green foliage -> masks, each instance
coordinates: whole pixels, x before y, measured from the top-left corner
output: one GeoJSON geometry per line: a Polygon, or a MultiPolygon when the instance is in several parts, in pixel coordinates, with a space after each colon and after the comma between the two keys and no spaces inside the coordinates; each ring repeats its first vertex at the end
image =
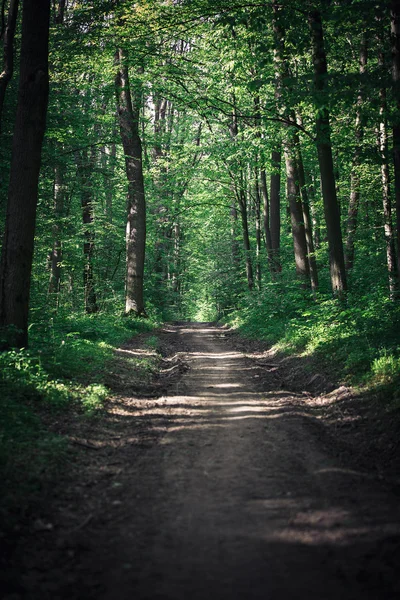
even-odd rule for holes
{"type": "Polygon", "coordinates": [[[266,340],[279,352],[299,354],[310,359],[316,368],[321,367],[341,381],[374,389],[384,384],[391,385],[392,396],[400,380],[400,308],[387,300],[379,288],[364,296],[353,294],[348,295],[346,304],[342,305],[328,296],[320,295],[314,300],[293,286],[290,293],[285,285],[285,294],[281,293],[280,284],[270,284],[262,294],[253,297],[246,307],[230,316],[229,322],[236,327],[246,336],[266,340]]]}
{"type": "MultiPolygon", "coordinates": [[[[95,315],[72,314],[60,315],[56,318],[37,320],[31,324],[31,345],[29,349],[15,350],[0,353],[0,476],[7,491],[0,504],[0,510],[8,519],[12,504],[20,512],[27,509],[27,501],[53,477],[57,469],[63,468],[68,458],[70,450],[64,438],[51,432],[45,424],[57,415],[62,419],[71,410],[83,417],[92,417],[100,414],[103,404],[109,393],[104,381],[115,346],[138,333],[151,330],[157,322],[150,319],[144,320],[128,318],[113,314],[95,315]]],[[[131,367],[147,375],[149,371],[148,360],[138,360],[131,367]]],[[[155,347],[156,339],[153,335],[147,342],[150,347],[155,347]]]]}

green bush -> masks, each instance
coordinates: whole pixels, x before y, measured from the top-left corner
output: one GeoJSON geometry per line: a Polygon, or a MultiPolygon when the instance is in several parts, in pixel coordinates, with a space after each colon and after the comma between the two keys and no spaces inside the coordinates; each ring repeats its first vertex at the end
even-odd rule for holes
{"type": "Polygon", "coordinates": [[[287,354],[296,352],[313,360],[343,381],[357,385],[373,387],[383,383],[393,383],[400,374],[400,348],[398,342],[400,335],[400,307],[389,301],[378,287],[365,296],[349,294],[345,303],[341,303],[326,294],[319,294],[314,298],[294,284],[289,287],[286,281],[285,288],[279,283],[268,284],[262,292],[247,299],[247,304],[230,316],[229,323],[238,328],[243,335],[252,338],[262,339],[270,343],[276,350],[287,354]]]}

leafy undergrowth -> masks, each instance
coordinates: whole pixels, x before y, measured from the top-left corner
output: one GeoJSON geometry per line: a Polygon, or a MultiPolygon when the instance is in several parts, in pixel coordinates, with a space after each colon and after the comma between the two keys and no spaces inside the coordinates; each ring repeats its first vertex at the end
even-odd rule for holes
{"type": "MultiPolygon", "coordinates": [[[[0,421],[0,475],[4,492],[0,501],[0,520],[12,525],[13,521],[22,519],[34,502],[36,494],[42,496],[47,483],[51,481],[58,469],[64,468],[70,457],[70,451],[64,437],[51,433],[45,423],[55,416],[62,419],[72,411],[84,418],[97,416],[109,392],[106,384],[107,368],[116,347],[135,335],[153,329],[156,323],[150,319],[143,320],[104,314],[90,316],[73,314],[56,320],[38,322],[32,326],[30,334],[30,349],[12,350],[0,353],[0,408],[2,417],[0,421]]],[[[144,371],[149,367],[137,358],[136,363],[137,369],[144,371]]]]}
{"type": "Polygon", "coordinates": [[[313,299],[303,291],[293,286],[290,292],[282,290],[278,284],[269,284],[262,293],[246,301],[246,305],[230,316],[228,322],[244,336],[267,341],[278,353],[295,354],[306,357],[311,370],[325,371],[336,381],[352,385],[374,393],[377,398],[384,399],[389,409],[400,408],[400,306],[384,298],[381,290],[376,289],[363,296],[349,294],[344,304],[322,294],[313,299]]]}

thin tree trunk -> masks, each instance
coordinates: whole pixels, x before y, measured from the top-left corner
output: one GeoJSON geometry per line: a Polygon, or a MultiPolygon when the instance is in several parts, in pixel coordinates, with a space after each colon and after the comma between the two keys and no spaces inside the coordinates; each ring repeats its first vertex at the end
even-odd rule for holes
{"type": "Polygon", "coordinates": [[[304,225],[304,230],[307,248],[307,255],[309,266],[311,285],[312,290],[315,291],[318,289],[318,275],[312,231],[312,223],[310,211],[310,206],[308,192],[306,183],[303,159],[301,149],[300,140],[297,132],[294,137],[296,146],[298,179],[298,184],[300,189],[302,210],[304,225]]]}
{"type": "Polygon", "coordinates": [[[65,184],[65,175],[66,169],[64,163],[57,162],[54,168],[54,222],[52,227],[53,239],[53,246],[50,255],[50,271],[49,294],[56,294],[56,304],[58,307],[58,294],[60,290],[61,283],[62,243],[62,233],[61,220],[64,212],[65,196],[66,191],[65,184]]]}
{"type": "MultiPolygon", "coordinates": [[[[54,185],[53,189],[54,207],[54,219],[52,227],[53,239],[52,249],[50,253],[50,269],[49,294],[53,295],[55,299],[55,305],[58,309],[59,301],[59,294],[61,286],[61,277],[62,271],[61,267],[62,259],[62,224],[61,220],[64,212],[65,195],[66,191],[65,186],[65,172],[66,174],[65,162],[57,161],[54,167],[54,185]]],[[[59,0],[54,20],[56,25],[60,25],[63,23],[66,0],[59,0]]],[[[59,142],[54,141],[56,150],[62,151],[63,147],[59,142]]]]}
{"type": "MultiPolygon", "coordinates": [[[[259,289],[261,289],[261,266],[260,262],[261,230],[261,207],[260,184],[263,201],[263,226],[265,237],[265,242],[270,269],[273,274],[273,268],[270,225],[270,210],[267,185],[266,180],[266,172],[263,164],[260,170],[260,182],[258,174],[258,166],[256,166],[255,173],[256,178],[255,183],[256,207],[256,254],[257,258],[256,271],[256,277],[259,289]]],[[[261,141],[261,128],[262,124],[261,119],[260,97],[258,95],[254,98],[255,114],[256,136],[261,141]]]]}
{"type": "Polygon", "coordinates": [[[28,317],[30,284],[34,243],[34,239],[42,145],[46,124],[49,85],[48,72],[48,49],[50,6],[50,0],[25,0],[23,4],[19,88],[12,151],[11,168],[4,239],[0,271],[0,329],[9,329],[8,345],[21,347],[28,343],[28,317]]]}
{"type": "MultiPolygon", "coordinates": [[[[348,212],[346,246],[345,257],[346,261],[345,265],[347,270],[352,269],[354,261],[355,245],[355,238],[357,227],[360,196],[360,176],[359,171],[361,160],[361,145],[363,137],[362,109],[363,97],[363,85],[361,82],[357,100],[355,128],[356,145],[353,158],[352,165],[350,185],[350,198],[348,212]]],[[[367,39],[365,31],[362,37],[359,61],[359,69],[360,79],[365,74],[367,62],[367,39]]]]}
{"type": "MultiPolygon", "coordinates": [[[[112,225],[113,221],[113,214],[114,182],[114,178],[116,159],[116,144],[114,143],[109,146],[105,146],[101,155],[102,168],[104,173],[105,201],[104,211],[106,219],[108,225],[112,225]]],[[[114,242],[112,233],[108,229],[105,241],[105,249],[106,263],[104,277],[107,280],[110,274],[110,269],[112,269],[112,262],[114,242]]]]}
{"type": "Polygon", "coordinates": [[[314,71],[314,86],[316,98],[316,141],[323,199],[329,251],[330,274],[333,293],[339,297],[343,297],[347,289],[347,285],[339,208],[336,191],[330,132],[330,122],[329,111],[326,107],[326,99],[324,95],[325,81],[327,74],[327,66],[322,24],[320,12],[313,9],[309,14],[309,24],[311,33],[314,71]]]}
{"type": "MultiPolygon", "coordinates": [[[[281,219],[280,215],[281,211],[280,202],[281,169],[282,151],[282,144],[280,144],[272,150],[271,165],[270,194],[270,219],[271,245],[274,268],[276,272],[281,272],[280,249],[281,219]]],[[[284,35],[280,21],[280,13],[282,7],[277,0],[273,0],[273,9],[274,17],[273,21],[274,41],[274,65],[275,75],[274,96],[278,114],[282,112],[282,66],[284,58],[284,35]]]]}
{"type": "Polygon", "coordinates": [[[231,239],[232,263],[235,270],[235,273],[240,271],[240,255],[238,242],[236,236],[237,224],[238,218],[237,211],[234,198],[232,200],[232,204],[230,212],[231,226],[231,239]]]}
{"type": "MultiPolygon", "coordinates": [[[[381,161],[382,200],[383,204],[384,228],[384,232],[386,247],[386,252],[389,286],[389,295],[392,300],[396,299],[398,295],[398,273],[396,257],[395,233],[393,228],[390,183],[390,173],[388,157],[387,107],[387,99],[386,88],[382,87],[379,92],[380,104],[380,120],[377,132],[377,144],[380,155],[381,161]]],[[[380,50],[378,58],[378,65],[383,69],[385,65],[384,51],[380,50]]]]}
{"type": "Polygon", "coordinates": [[[135,90],[132,98],[127,66],[123,52],[120,48],[115,56],[118,67],[115,82],[118,114],[120,127],[120,133],[125,155],[126,172],[128,181],[128,204],[126,234],[126,291],[125,314],[145,315],[143,288],[145,251],[146,229],[146,213],[142,158],[142,146],[139,131],[139,122],[141,102],[141,91],[135,90]]]}
{"type": "Polygon", "coordinates": [[[93,227],[94,219],[93,190],[91,177],[95,164],[96,157],[94,147],[89,158],[86,150],[82,152],[82,157],[79,157],[79,162],[78,166],[81,182],[81,197],[82,219],[84,227],[84,243],[83,247],[84,257],[83,281],[84,287],[84,301],[86,313],[91,314],[98,312],[97,298],[94,281],[94,269],[93,265],[95,250],[95,244],[93,227]]]}
{"type": "Polygon", "coordinates": [[[256,276],[257,286],[260,291],[262,285],[261,262],[261,199],[259,183],[258,169],[256,166],[255,173],[255,179],[254,183],[255,193],[255,215],[256,237],[256,276]]]}
{"type": "Polygon", "coordinates": [[[1,132],[2,114],[7,86],[12,77],[14,68],[14,40],[19,4],[19,0],[10,0],[7,22],[4,32],[3,51],[3,70],[0,75],[0,134],[1,132]]]}
{"type": "Polygon", "coordinates": [[[58,0],[56,10],[55,20],[55,24],[62,24],[64,20],[65,9],[66,5],[66,0],[58,0]]]}
{"type": "Polygon", "coordinates": [[[245,256],[245,261],[247,282],[249,290],[252,290],[254,287],[254,278],[251,257],[250,240],[249,236],[248,223],[247,211],[246,198],[243,189],[240,189],[237,195],[241,218],[242,226],[243,243],[245,256]]]}
{"type": "Polygon", "coordinates": [[[280,201],[281,171],[281,148],[272,151],[271,164],[272,167],[270,181],[270,222],[271,248],[274,272],[280,272],[282,268],[281,266],[280,255],[281,212],[280,201]]]}
{"type": "Polygon", "coordinates": [[[306,287],[308,285],[310,276],[309,265],[307,254],[307,248],[300,195],[297,183],[298,181],[298,174],[296,162],[293,157],[293,152],[291,147],[285,143],[284,151],[285,157],[287,181],[287,191],[290,213],[291,226],[293,239],[294,250],[296,270],[297,275],[306,287]]]}
{"type": "Polygon", "coordinates": [[[274,259],[274,255],[272,245],[272,241],[270,223],[270,205],[268,193],[266,172],[263,167],[260,171],[260,176],[261,192],[263,203],[263,225],[265,237],[265,243],[267,252],[268,260],[270,267],[271,273],[275,273],[276,269],[276,265],[274,259]]]}
{"type": "Polygon", "coordinates": [[[391,28],[392,50],[392,75],[393,85],[396,102],[396,110],[393,128],[393,143],[394,165],[395,200],[396,208],[396,227],[397,249],[397,272],[400,273],[400,0],[393,0],[391,4],[391,28]]]}
{"type": "Polygon", "coordinates": [[[320,249],[321,239],[320,224],[316,209],[315,190],[315,176],[309,172],[308,177],[310,184],[308,190],[311,203],[312,231],[313,229],[314,237],[313,235],[315,249],[320,249]]]}

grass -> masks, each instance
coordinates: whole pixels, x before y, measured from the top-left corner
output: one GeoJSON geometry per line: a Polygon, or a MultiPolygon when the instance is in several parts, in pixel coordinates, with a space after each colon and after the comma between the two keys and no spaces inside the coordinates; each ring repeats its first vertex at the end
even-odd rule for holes
{"type": "Polygon", "coordinates": [[[387,398],[396,405],[400,378],[400,307],[386,298],[377,287],[364,296],[349,294],[346,303],[340,303],[327,295],[320,295],[313,299],[293,284],[291,289],[283,292],[278,284],[269,284],[261,294],[255,296],[229,318],[229,323],[238,328],[241,333],[247,337],[261,339],[269,342],[274,349],[285,354],[298,354],[308,358],[311,363],[334,374],[339,381],[374,391],[384,390],[387,398]]]}
{"type": "MultiPolygon", "coordinates": [[[[64,438],[49,431],[43,423],[53,416],[62,416],[71,410],[85,418],[92,418],[99,414],[109,392],[104,383],[108,364],[117,346],[136,334],[153,329],[156,323],[150,319],[144,320],[106,314],[92,315],[62,315],[58,319],[38,320],[30,327],[30,349],[14,350],[0,353],[0,409],[2,417],[0,421],[0,475],[3,485],[4,492],[0,501],[0,517],[11,525],[14,519],[21,519],[28,510],[37,493],[42,494],[47,482],[51,481],[58,470],[65,468],[70,458],[70,451],[64,438]]],[[[141,365],[139,360],[135,368],[147,370],[147,365],[141,365]]],[[[151,335],[149,344],[154,346],[156,338],[151,335]]]]}

